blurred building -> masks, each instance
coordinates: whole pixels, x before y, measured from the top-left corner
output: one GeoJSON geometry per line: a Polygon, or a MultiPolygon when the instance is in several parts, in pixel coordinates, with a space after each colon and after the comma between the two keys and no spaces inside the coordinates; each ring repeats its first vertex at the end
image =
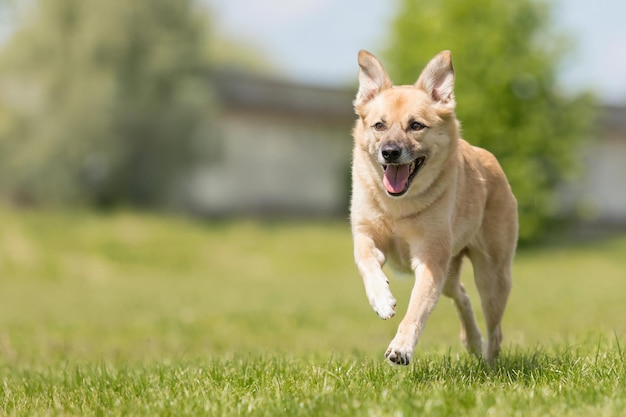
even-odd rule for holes
{"type": "MultiPolygon", "coordinates": [[[[282,215],[313,216],[345,215],[349,199],[349,172],[352,146],[351,131],[355,118],[351,102],[357,89],[333,89],[298,84],[234,72],[221,72],[214,77],[217,96],[221,106],[219,141],[214,151],[214,161],[195,176],[192,184],[193,210],[208,215],[228,216],[237,215],[282,215]]],[[[592,227],[617,226],[626,227],[626,107],[604,106],[599,109],[597,136],[590,142],[581,156],[584,170],[581,178],[563,186],[561,192],[568,210],[577,213],[592,227]]]]}
{"type": "Polygon", "coordinates": [[[582,178],[565,185],[561,191],[567,204],[575,208],[579,216],[583,221],[581,225],[588,231],[603,231],[617,228],[626,230],[626,106],[601,106],[598,110],[598,116],[596,126],[597,137],[593,138],[586,146],[581,156],[583,168],[582,178]]]}
{"type": "Polygon", "coordinates": [[[346,213],[349,197],[349,171],[352,145],[351,128],[355,117],[352,108],[353,91],[302,85],[235,72],[222,72],[215,75],[214,83],[220,107],[218,142],[212,151],[213,157],[210,165],[196,174],[192,182],[193,210],[204,214],[227,216],[247,214],[325,216],[346,213]]]}

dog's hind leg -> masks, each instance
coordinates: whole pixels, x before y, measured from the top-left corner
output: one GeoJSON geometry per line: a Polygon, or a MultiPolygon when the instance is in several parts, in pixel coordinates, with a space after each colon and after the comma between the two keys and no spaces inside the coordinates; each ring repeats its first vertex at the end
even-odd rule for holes
{"type": "Polygon", "coordinates": [[[501,323],[504,312],[512,285],[511,270],[512,256],[499,257],[494,255],[490,256],[488,254],[478,251],[470,251],[469,256],[473,264],[475,282],[480,295],[483,312],[487,329],[487,345],[484,353],[485,359],[488,363],[492,363],[499,355],[502,338],[501,323]]]}
{"type": "Polygon", "coordinates": [[[456,308],[461,324],[460,340],[469,353],[479,356],[482,354],[482,337],[477,325],[473,309],[469,298],[462,283],[460,281],[460,274],[463,257],[463,252],[452,259],[448,269],[446,282],[443,288],[443,294],[452,299],[456,308]]]}

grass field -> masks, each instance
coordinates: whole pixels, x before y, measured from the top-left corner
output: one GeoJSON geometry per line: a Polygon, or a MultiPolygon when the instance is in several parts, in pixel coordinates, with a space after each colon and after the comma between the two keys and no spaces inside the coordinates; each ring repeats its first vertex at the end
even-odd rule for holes
{"type": "MultiPolygon", "coordinates": [[[[383,362],[383,353],[400,319],[380,321],[370,309],[351,257],[351,240],[347,223],[237,222],[205,223],[170,217],[122,212],[105,215],[82,212],[15,211],[0,209],[0,415],[48,415],[71,416],[125,415],[290,416],[306,415],[371,416],[487,416],[626,416],[626,239],[519,251],[514,270],[514,288],[504,324],[504,355],[492,370],[464,353],[458,341],[459,323],[450,301],[442,299],[429,322],[409,368],[394,368],[383,362]]],[[[405,310],[411,281],[395,279],[391,281],[401,312],[405,310]]],[[[478,302],[467,266],[463,276],[476,307],[478,302]]]]}

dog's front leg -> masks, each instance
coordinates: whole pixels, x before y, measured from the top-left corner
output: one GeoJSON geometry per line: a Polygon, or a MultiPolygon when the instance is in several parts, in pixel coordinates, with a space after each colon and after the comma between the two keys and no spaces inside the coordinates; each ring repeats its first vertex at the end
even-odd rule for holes
{"type": "Polygon", "coordinates": [[[422,261],[414,258],[414,268],[416,281],[412,291],[407,312],[405,316],[399,325],[396,335],[390,344],[385,354],[386,359],[394,364],[408,365],[411,359],[414,350],[427,319],[433,310],[442,291],[447,265],[446,261],[439,261],[435,259],[426,259],[422,261]]]}
{"type": "Polygon", "coordinates": [[[384,253],[376,247],[374,240],[368,235],[360,233],[354,235],[355,253],[355,261],[359,272],[362,277],[367,297],[373,309],[380,318],[387,320],[395,315],[396,301],[391,292],[388,280],[382,269],[385,259],[384,253]]]}

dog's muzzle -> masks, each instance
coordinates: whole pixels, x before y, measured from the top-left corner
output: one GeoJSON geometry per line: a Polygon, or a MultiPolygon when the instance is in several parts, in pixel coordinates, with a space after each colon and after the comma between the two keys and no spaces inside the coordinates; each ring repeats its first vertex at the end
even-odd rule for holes
{"type": "MultiPolygon", "coordinates": [[[[382,165],[384,173],[383,178],[383,184],[389,195],[396,197],[403,195],[407,192],[412,181],[423,166],[426,160],[426,156],[421,156],[407,164],[384,164],[382,165]]],[[[386,161],[384,150],[381,150],[381,154],[386,161]]]]}

